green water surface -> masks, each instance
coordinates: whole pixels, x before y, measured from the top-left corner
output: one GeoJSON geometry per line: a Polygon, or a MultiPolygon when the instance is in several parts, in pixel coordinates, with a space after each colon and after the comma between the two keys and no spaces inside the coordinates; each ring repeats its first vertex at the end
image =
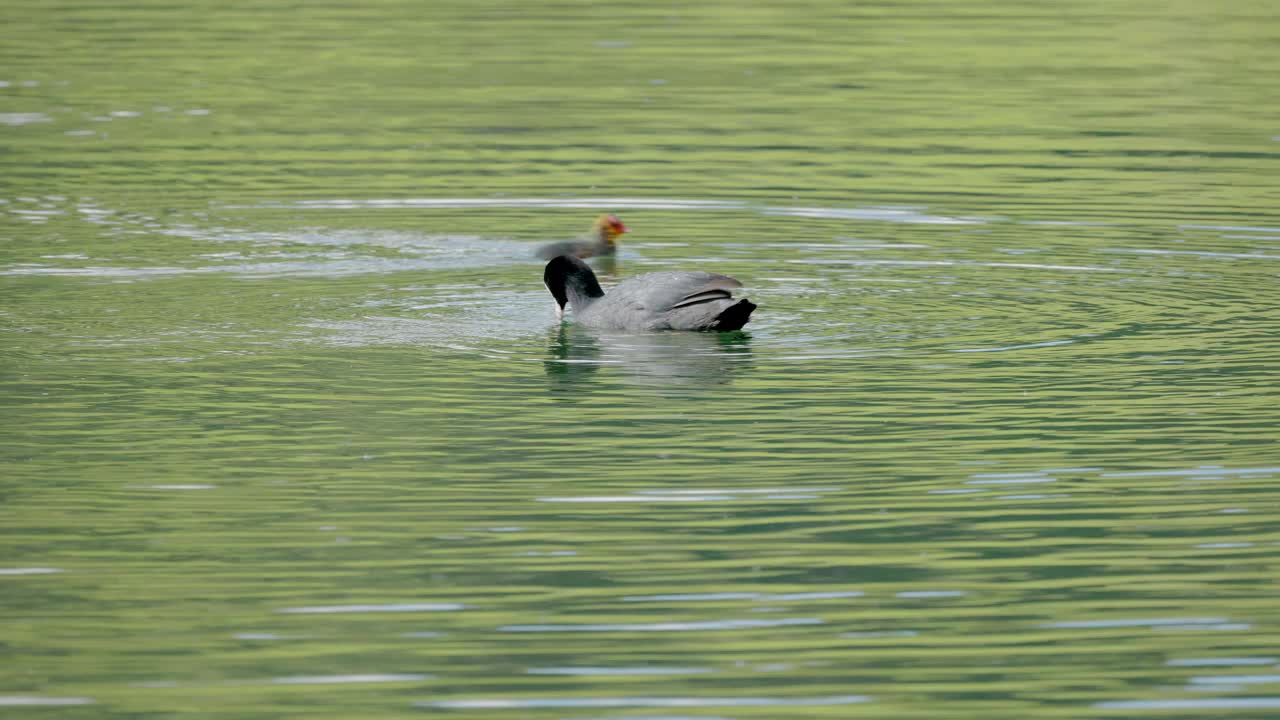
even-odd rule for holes
{"type": "Polygon", "coordinates": [[[1280,714],[1280,358],[1280,52],[1280,15],[1265,2],[930,2],[165,2],[11,3],[0,16],[0,690],[5,716],[43,718],[1033,718],[1274,717],[1280,714]],[[631,229],[615,262],[596,263],[605,285],[650,270],[705,268],[734,275],[760,308],[742,333],[606,335],[556,323],[534,248],[583,233],[600,212],[617,212],[631,229]]]}

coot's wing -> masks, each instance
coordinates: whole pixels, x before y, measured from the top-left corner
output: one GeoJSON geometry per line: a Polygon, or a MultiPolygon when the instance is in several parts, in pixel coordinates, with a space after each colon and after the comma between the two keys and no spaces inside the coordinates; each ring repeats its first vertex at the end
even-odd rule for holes
{"type": "Polygon", "coordinates": [[[674,309],[706,303],[718,300],[726,300],[731,298],[733,289],[742,287],[741,283],[735,279],[724,275],[709,274],[711,279],[687,294],[671,306],[674,309]]]}
{"type": "Polygon", "coordinates": [[[741,287],[741,283],[730,277],[718,274],[699,271],[686,272],[680,271],[665,271],[646,274],[630,278],[608,292],[608,298],[615,298],[609,302],[642,307],[646,313],[661,314],[676,308],[729,298],[732,288],[741,287]]]}

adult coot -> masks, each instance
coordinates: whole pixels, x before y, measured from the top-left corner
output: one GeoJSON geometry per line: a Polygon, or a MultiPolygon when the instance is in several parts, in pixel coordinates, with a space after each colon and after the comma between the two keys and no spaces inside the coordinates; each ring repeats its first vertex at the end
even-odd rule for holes
{"type": "Polygon", "coordinates": [[[744,298],[735,301],[731,291],[742,286],[738,280],[724,275],[699,271],[662,271],[632,277],[615,287],[606,296],[589,265],[570,255],[561,255],[548,262],[544,271],[544,283],[555,299],[558,318],[563,318],[565,304],[571,305],[577,322],[593,328],[621,330],[683,330],[720,331],[737,330],[744,325],[757,305],[744,298]]]}

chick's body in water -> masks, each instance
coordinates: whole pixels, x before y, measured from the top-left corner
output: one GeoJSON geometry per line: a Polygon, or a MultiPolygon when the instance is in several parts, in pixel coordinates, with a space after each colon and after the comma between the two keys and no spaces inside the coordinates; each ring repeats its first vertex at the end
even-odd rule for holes
{"type": "Polygon", "coordinates": [[[595,222],[585,239],[578,241],[567,241],[548,244],[538,249],[536,256],[541,259],[548,260],[565,254],[579,258],[614,255],[617,250],[617,237],[629,231],[616,215],[601,215],[595,222]]]}
{"type": "Polygon", "coordinates": [[[590,267],[576,257],[563,255],[550,260],[544,270],[544,283],[555,299],[559,315],[566,305],[571,305],[576,322],[593,328],[619,330],[691,330],[718,331],[739,329],[747,322],[756,305],[747,299],[734,300],[732,290],[741,287],[741,282],[728,276],[701,271],[666,271],[643,274],[624,281],[606,295],[590,267]]]}

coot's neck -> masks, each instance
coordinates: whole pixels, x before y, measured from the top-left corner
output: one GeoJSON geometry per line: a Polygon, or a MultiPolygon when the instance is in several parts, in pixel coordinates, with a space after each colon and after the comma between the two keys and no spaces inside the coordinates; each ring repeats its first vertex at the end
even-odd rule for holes
{"type": "Polygon", "coordinates": [[[610,229],[603,225],[600,225],[595,228],[592,239],[592,253],[595,255],[611,255],[616,251],[616,247],[611,240],[610,229]]]}
{"type": "Polygon", "coordinates": [[[588,273],[575,273],[565,278],[565,292],[568,303],[577,311],[581,311],[605,295],[594,274],[588,273]]]}
{"type": "Polygon", "coordinates": [[[569,255],[560,255],[549,261],[544,270],[544,283],[555,299],[561,314],[565,305],[572,305],[576,311],[580,311],[591,305],[597,299],[605,295],[590,267],[580,259],[569,255]]]}

